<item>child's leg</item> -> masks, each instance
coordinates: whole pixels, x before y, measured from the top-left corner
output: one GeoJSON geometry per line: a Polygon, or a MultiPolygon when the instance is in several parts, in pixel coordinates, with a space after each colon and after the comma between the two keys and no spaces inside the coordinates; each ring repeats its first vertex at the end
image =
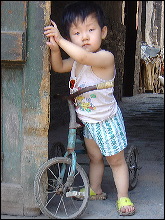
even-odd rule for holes
{"type": "Polygon", "coordinates": [[[104,170],[104,166],[103,157],[101,153],[99,148],[96,143],[93,139],[90,139],[84,138],[87,150],[87,151],[90,161],[89,177],[91,189],[92,188],[96,194],[101,194],[102,192],[101,186],[104,170]]]}
{"type": "MultiPolygon", "coordinates": [[[[107,161],[112,169],[114,179],[117,190],[117,195],[118,199],[122,197],[128,197],[129,178],[128,168],[125,159],[124,154],[124,150],[115,155],[106,157],[107,161]]],[[[124,206],[121,211],[124,212],[130,212],[135,209],[131,206],[124,206]]]]}
{"type": "Polygon", "coordinates": [[[129,179],[128,168],[125,159],[124,155],[124,151],[119,152],[119,153],[112,156],[108,156],[106,157],[107,161],[112,169],[114,179],[117,190],[118,196],[118,198],[123,197],[128,197],[128,189],[129,179]]]}

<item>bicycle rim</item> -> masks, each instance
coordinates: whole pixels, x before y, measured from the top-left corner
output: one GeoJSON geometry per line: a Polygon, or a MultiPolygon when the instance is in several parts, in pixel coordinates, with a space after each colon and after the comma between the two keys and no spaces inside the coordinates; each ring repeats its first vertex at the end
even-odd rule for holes
{"type": "Polygon", "coordinates": [[[55,219],[74,219],[79,217],[85,210],[87,206],[89,194],[89,183],[88,178],[84,170],[80,165],[76,163],[76,169],[74,177],[74,181],[72,185],[68,187],[67,192],[77,191],[79,192],[81,188],[85,188],[85,192],[83,200],[77,200],[72,197],[68,197],[66,193],[61,190],[65,185],[67,177],[70,172],[71,168],[71,159],[62,157],[57,157],[49,160],[40,167],[34,181],[34,193],[36,201],[39,206],[42,213],[50,218],[55,219]],[[66,171],[59,191],[59,182],[58,178],[61,171],[62,164],[66,164],[66,171]]]}

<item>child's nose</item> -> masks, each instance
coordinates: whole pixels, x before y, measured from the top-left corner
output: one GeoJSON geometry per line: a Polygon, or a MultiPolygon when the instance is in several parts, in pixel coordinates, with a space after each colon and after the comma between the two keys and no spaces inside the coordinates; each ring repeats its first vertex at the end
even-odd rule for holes
{"type": "Polygon", "coordinates": [[[82,35],[82,41],[89,40],[89,34],[86,32],[85,31],[82,35]]]}

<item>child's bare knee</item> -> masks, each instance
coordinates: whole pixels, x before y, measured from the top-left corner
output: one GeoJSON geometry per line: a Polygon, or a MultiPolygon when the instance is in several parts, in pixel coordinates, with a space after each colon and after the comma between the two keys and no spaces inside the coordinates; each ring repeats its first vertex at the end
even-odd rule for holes
{"type": "Polygon", "coordinates": [[[96,154],[98,155],[89,155],[89,157],[90,161],[94,163],[98,163],[103,161],[103,157],[104,156],[100,155],[96,154]]]}
{"type": "Polygon", "coordinates": [[[123,157],[117,157],[113,156],[115,157],[111,156],[110,157],[106,157],[106,159],[107,161],[110,166],[110,167],[119,166],[123,166],[121,165],[125,164],[125,158],[123,157]]]}

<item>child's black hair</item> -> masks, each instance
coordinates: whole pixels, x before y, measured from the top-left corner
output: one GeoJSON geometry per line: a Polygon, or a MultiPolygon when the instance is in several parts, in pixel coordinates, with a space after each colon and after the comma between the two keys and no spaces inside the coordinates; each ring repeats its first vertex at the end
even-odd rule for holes
{"type": "Polygon", "coordinates": [[[105,18],[102,10],[100,6],[95,3],[91,1],[78,1],[67,5],[64,9],[62,19],[62,23],[64,34],[66,38],[70,38],[69,35],[69,31],[71,24],[75,22],[76,20],[76,18],[80,18],[83,22],[90,14],[95,14],[96,17],[101,28],[102,29],[105,25],[105,18]]]}

